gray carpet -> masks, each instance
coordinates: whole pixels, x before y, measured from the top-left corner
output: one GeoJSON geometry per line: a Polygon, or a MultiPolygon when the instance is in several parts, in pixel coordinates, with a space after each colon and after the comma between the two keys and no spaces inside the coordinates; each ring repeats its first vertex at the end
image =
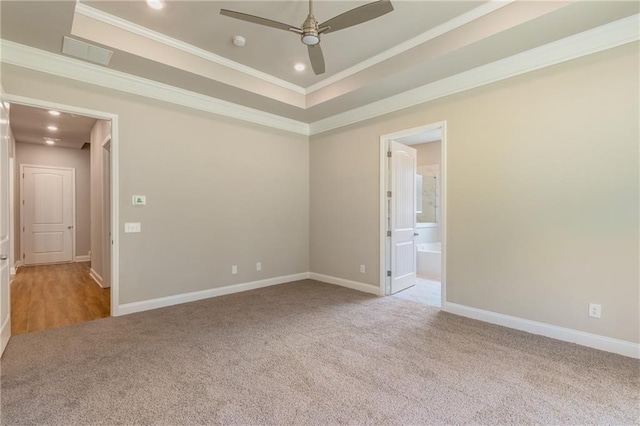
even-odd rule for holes
{"type": "Polygon", "coordinates": [[[638,424],[640,420],[640,361],[450,315],[423,305],[395,297],[379,298],[338,287],[308,280],[121,317],[105,319],[79,325],[12,337],[2,360],[1,424],[160,424],[164,425],[203,424],[283,425],[372,424],[638,424]]]}

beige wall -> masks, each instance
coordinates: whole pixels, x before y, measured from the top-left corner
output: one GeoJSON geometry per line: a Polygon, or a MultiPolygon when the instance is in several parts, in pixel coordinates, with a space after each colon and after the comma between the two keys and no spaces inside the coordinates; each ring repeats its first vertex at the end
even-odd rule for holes
{"type": "Polygon", "coordinates": [[[306,271],[378,285],[379,135],[444,120],[448,125],[447,301],[639,343],[638,158],[638,44],[628,45],[310,138],[274,130],[9,66],[2,66],[2,84],[9,93],[120,114],[120,222],[142,222],[142,234],[124,234],[120,228],[120,304],[306,271]],[[602,320],[587,318],[587,303],[602,303],[602,320]],[[147,195],[147,207],[132,207],[129,200],[132,194],[147,195]],[[241,266],[239,275],[229,274],[233,263],[241,266]],[[255,272],[255,261],[263,261],[263,272],[255,272]],[[367,265],[367,274],[358,273],[360,263],[367,265]]]}
{"type": "Polygon", "coordinates": [[[639,316],[639,127],[638,43],[634,43],[558,65],[311,138],[311,218],[310,262],[312,272],[378,285],[379,251],[379,135],[446,120],[448,129],[447,298],[449,302],[639,343],[639,316]],[[588,302],[602,304],[602,319],[594,319],[587,316],[588,302]],[[359,264],[367,265],[367,274],[359,274],[359,264]]]}
{"type": "MultiPolygon", "coordinates": [[[[76,149],[56,147],[27,143],[18,142],[16,144],[16,171],[19,176],[20,164],[27,164],[60,167],[74,168],[76,177],[76,256],[87,256],[91,248],[90,219],[90,166],[88,149],[76,149]]],[[[21,227],[19,209],[20,203],[17,203],[16,230],[17,228],[16,251],[21,258],[19,231],[21,227]]],[[[15,200],[21,200],[20,187],[20,179],[16,179],[15,200]]]]}
{"type": "Polygon", "coordinates": [[[427,165],[440,164],[441,160],[441,148],[442,144],[441,141],[434,141],[413,146],[417,152],[417,166],[423,166],[427,165]]]}
{"type": "Polygon", "coordinates": [[[245,123],[230,119],[22,69],[2,64],[2,84],[7,93],[119,114],[119,190],[120,248],[119,263],[120,303],[127,303],[308,271],[309,169],[308,138],[245,123]],[[142,232],[138,234],[123,234],[123,223],[141,221],[142,232]],[[147,207],[135,207],[130,204],[133,194],[147,196],[147,207]],[[231,265],[239,265],[239,274],[231,275],[231,265]],[[256,261],[262,262],[262,271],[256,272],[256,261]]]}
{"type": "Polygon", "coordinates": [[[103,120],[98,120],[91,131],[91,175],[90,179],[91,193],[90,207],[91,213],[91,269],[102,278],[103,274],[102,260],[103,244],[103,231],[102,227],[103,213],[102,162],[102,145],[111,134],[111,122],[103,120]]]}

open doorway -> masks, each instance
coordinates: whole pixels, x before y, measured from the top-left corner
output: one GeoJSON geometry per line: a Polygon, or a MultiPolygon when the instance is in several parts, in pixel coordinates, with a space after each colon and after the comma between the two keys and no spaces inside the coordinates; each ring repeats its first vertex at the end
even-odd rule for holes
{"type": "Polygon", "coordinates": [[[381,246],[381,294],[395,296],[431,306],[442,307],[446,299],[445,285],[446,243],[445,209],[446,197],[446,122],[442,122],[381,136],[380,226],[381,246]]]}
{"type": "Polygon", "coordinates": [[[111,215],[103,212],[111,207],[104,199],[112,199],[109,170],[103,170],[103,164],[110,164],[110,159],[105,161],[104,144],[111,140],[111,122],[80,113],[18,102],[10,102],[9,123],[14,140],[14,160],[16,165],[15,190],[13,199],[16,237],[13,242],[16,258],[16,273],[10,285],[11,313],[11,331],[13,335],[69,325],[111,316],[112,296],[109,282],[102,279],[104,266],[110,271],[109,258],[104,256],[103,234],[112,227],[110,222],[104,223],[103,217],[110,221],[111,215]]]}

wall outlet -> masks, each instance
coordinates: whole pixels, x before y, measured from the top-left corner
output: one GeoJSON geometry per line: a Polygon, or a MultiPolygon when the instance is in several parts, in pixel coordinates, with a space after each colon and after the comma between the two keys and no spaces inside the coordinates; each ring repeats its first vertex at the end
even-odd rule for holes
{"type": "Polygon", "coordinates": [[[360,265],[360,273],[363,273],[364,275],[366,268],[365,270],[365,265],[360,265]]]}
{"type": "Polygon", "coordinates": [[[257,262],[256,265],[256,271],[261,271],[262,269],[262,267],[261,262],[257,262]]]}
{"type": "Polygon", "coordinates": [[[139,223],[125,223],[124,226],[124,232],[127,233],[137,233],[141,232],[141,224],[139,223]]]}
{"type": "Polygon", "coordinates": [[[601,318],[601,305],[593,303],[589,303],[589,317],[597,318],[601,318]]]}
{"type": "Polygon", "coordinates": [[[233,264],[232,269],[231,273],[233,274],[237,274],[238,272],[238,267],[237,265],[234,265],[233,264]]]}

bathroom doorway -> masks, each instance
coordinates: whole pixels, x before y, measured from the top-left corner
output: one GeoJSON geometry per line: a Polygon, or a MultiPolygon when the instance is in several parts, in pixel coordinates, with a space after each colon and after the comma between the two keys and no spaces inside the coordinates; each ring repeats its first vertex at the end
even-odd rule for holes
{"type": "MultiPolygon", "coordinates": [[[[446,229],[445,225],[446,151],[446,123],[442,122],[410,129],[381,137],[381,226],[381,294],[408,299],[422,304],[441,308],[446,301],[445,280],[445,266],[446,229]],[[396,152],[401,155],[406,152],[406,157],[413,155],[415,159],[412,176],[413,181],[400,178],[396,167],[409,167],[392,159],[396,152]],[[405,220],[403,226],[398,225],[398,219],[411,204],[414,211],[410,221],[405,220]],[[393,233],[408,232],[413,236],[412,241],[402,241],[393,238],[393,233]],[[399,280],[403,282],[402,286],[393,285],[399,280]],[[415,195],[413,201],[406,194],[415,195]],[[409,253],[413,253],[412,258],[408,259],[409,253]]],[[[407,170],[399,170],[400,174],[406,174],[407,170]]]]}

